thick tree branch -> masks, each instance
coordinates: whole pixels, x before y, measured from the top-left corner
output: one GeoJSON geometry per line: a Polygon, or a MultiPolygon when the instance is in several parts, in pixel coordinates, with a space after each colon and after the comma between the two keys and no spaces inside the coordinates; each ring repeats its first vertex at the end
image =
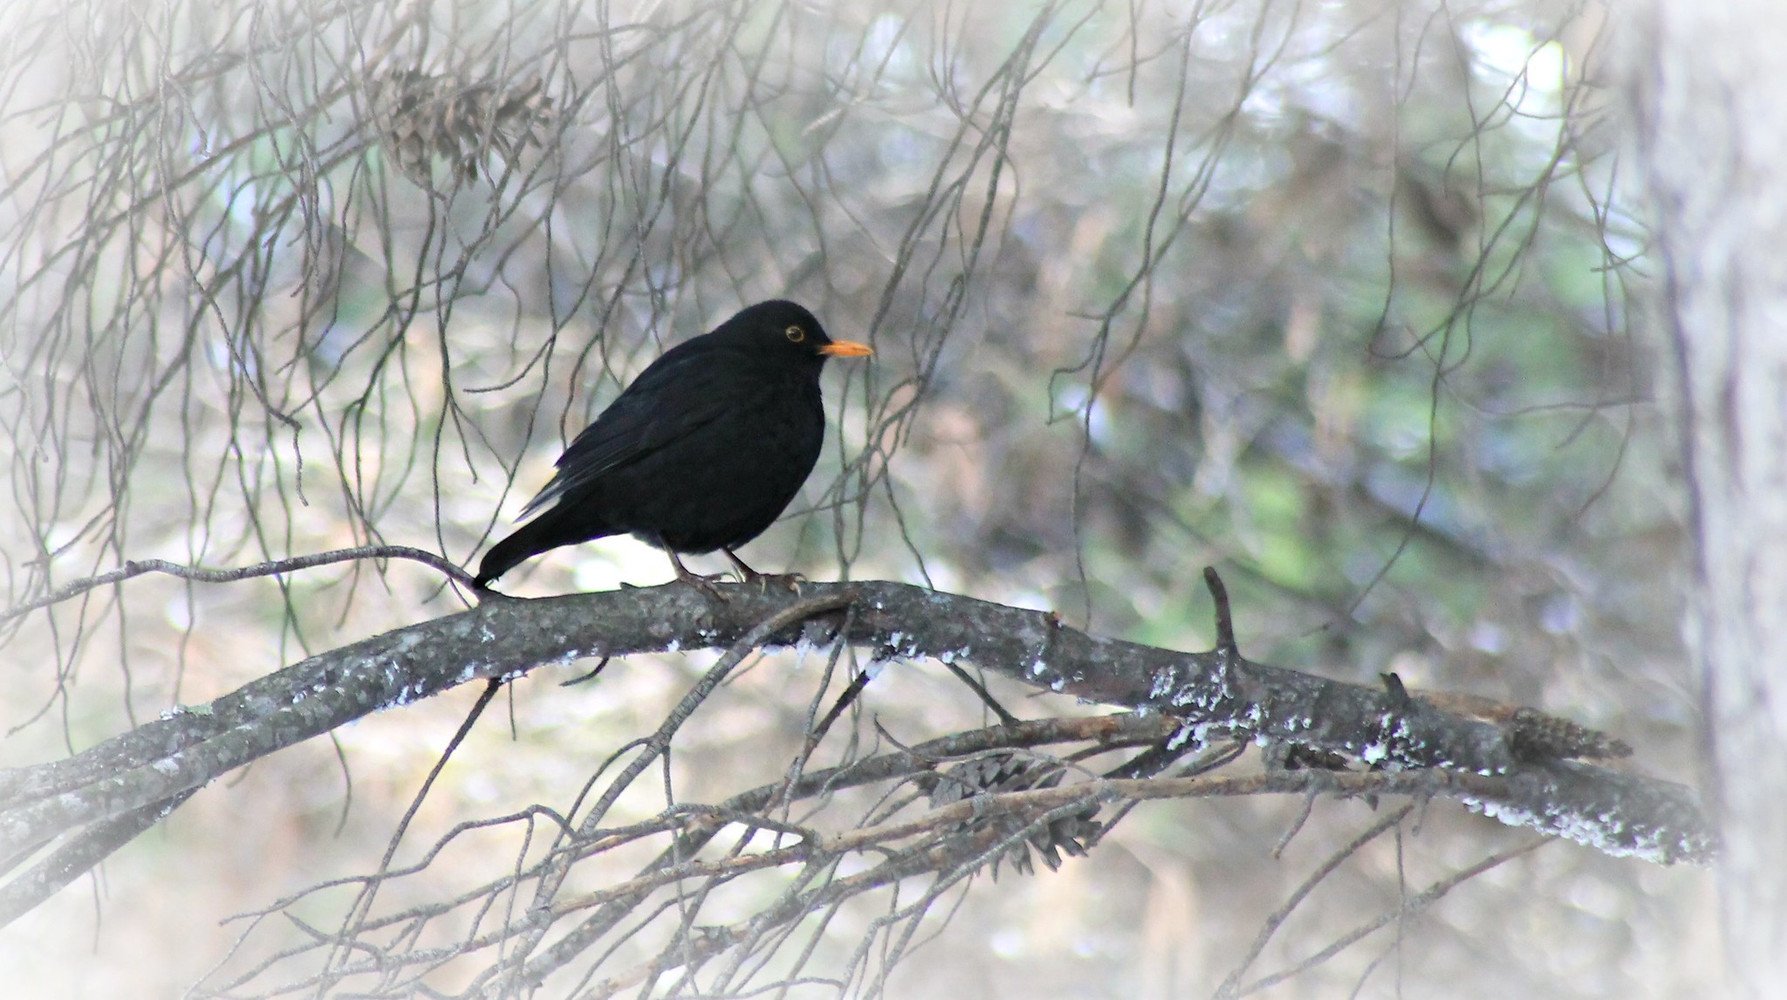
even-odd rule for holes
{"type": "MultiPolygon", "coordinates": [[[[801,599],[748,586],[722,587],[723,603],[682,584],[531,600],[495,598],[472,610],[400,629],[303,660],[210,703],[168,715],[60,762],[0,771],[0,856],[21,857],[58,837],[171,799],[253,760],[379,710],[426,698],[473,679],[507,678],[577,658],[730,646],[789,605],[832,596],[851,605],[848,641],[886,659],[964,660],[1039,688],[1176,720],[1176,741],[1205,741],[1231,733],[1334,755],[1382,770],[1443,769],[1450,775],[1439,791],[1509,823],[1575,839],[1601,850],[1664,862],[1707,857],[1712,839],[1692,795],[1681,787],[1579,762],[1525,759],[1514,728],[1442,710],[1419,696],[1336,682],[1215,652],[1185,653],[1084,634],[1052,615],[889,582],[807,585],[801,599]]],[[[768,645],[832,642],[847,616],[839,610],[775,631],[768,645]]]]}

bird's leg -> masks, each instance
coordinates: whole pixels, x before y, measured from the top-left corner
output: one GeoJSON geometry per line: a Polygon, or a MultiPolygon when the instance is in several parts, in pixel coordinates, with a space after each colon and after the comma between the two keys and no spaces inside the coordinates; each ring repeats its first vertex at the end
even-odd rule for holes
{"type": "Polygon", "coordinates": [[[722,551],[732,563],[740,575],[742,582],[759,584],[760,588],[766,589],[771,584],[785,588],[792,592],[798,593],[800,584],[806,581],[799,573],[775,574],[760,573],[749,566],[731,549],[722,547],[722,551]]]}
{"type": "Polygon", "coordinates": [[[716,600],[724,603],[728,600],[715,585],[715,581],[722,578],[724,574],[704,575],[695,573],[686,568],[675,551],[665,548],[666,552],[673,564],[679,581],[692,585],[716,600]]]}

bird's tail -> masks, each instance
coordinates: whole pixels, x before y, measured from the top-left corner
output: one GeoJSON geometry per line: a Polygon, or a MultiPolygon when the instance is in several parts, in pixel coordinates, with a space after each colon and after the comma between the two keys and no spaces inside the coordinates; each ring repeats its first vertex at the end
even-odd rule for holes
{"type": "Polygon", "coordinates": [[[535,555],[557,547],[583,542],[616,533],[605,525],[566,515],[566,508],[562,504],[544,512],[518,529],[488,550],[482,559],[473,584],[479,590],[487,589],[490,583],[518,564],[535,555]]]}

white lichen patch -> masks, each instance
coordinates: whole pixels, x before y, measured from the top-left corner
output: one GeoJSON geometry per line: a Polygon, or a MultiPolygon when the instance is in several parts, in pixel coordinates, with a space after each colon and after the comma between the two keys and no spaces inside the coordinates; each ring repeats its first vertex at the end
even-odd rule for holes
{"type": "Polygon", "coordinates": [[[1520,807],[1463,795],[1460,799],[1468,809],[1513,827],[1529,828],[1568,839],[1615,857],[1636,857],[1660,863],[1668,863],[1675,859],[1672,851],[1656,833],[1635,834],[1632,830],[1622,827],[1613,816],[1583,816],[1556,810],[1541,815],[1520,807]]]}
{"type": "Polygon", "coordinates": [[[1171,691],[1176,672],[1167,667],[1160,667],[1155,672],[1149,694],[1150,700],[1158,700],[1165,696],[1171,691]]]}

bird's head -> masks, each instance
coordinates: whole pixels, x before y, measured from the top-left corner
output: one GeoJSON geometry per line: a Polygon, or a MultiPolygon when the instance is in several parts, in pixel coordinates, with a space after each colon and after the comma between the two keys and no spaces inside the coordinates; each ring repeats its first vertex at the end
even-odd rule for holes
{"type": "Polygon", "coordinates": [[[870,356],[875,352],[870,346],[858,342],[832,340],[812,312],[797,304],[784,300],[772,300],[752,305],[739,312],[714,331],[714,336],[757,350],[773,351],[784,356],[803,357],[821,365],[826,358],[870,356]]]}

